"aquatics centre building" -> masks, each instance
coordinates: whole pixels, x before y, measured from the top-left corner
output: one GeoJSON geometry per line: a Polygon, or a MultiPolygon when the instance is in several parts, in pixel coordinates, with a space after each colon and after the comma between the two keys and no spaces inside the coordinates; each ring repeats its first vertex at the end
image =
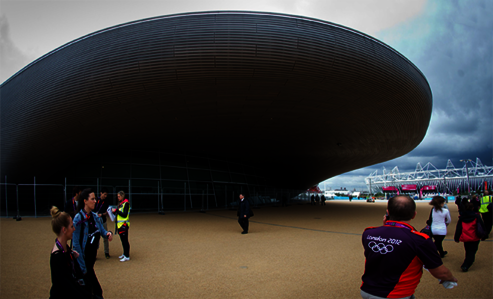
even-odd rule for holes
{"type": "MultiPolygon", "coordinates": [[[[236,200],[239,191],[245,193],[262,203],[271,198],[294,195],[326,179],[351,170],[390,160],[408,153],[422,141],[429,125],[432,108],[432,93],[426,78],[412,62],[383,42],[356,30],[326,21],[306,17],[273,13],[236,11],[215,11],[168,15],[135,21],[100,30],[72,41],[42,56],[2,83],[0,88],[1,104],[1,160],[2,210],[15,210],[17,197],[32,199],[35,188],[34,213],[48,210],[54,199],[61,202],[70,196],[71,186],[107,187],[112,192],[122,189],[131,195],[133,209],[187,209],[207,207],[223,207],[236,200]]],[[[33,201],[28,199],[24,210],[32,209],[33,201]]]]}

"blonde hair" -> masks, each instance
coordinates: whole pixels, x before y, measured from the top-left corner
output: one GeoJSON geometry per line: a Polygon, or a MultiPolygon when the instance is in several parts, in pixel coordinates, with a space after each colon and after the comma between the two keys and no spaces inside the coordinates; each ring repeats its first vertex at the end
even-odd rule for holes
{"type": "Polygon", "coordinates": [[[119,191],[117,194],[121,196],[123,200],[124,198],[125,200],[125,192],[123,191],[119,191]]]}
{"type": "Polygon", "coordinates": [[[68,227],[70,223],[70,216],[68,213],[61,211],[55,206],[53,206],[50,211],[52,218],[51,225],[52,223],[52,229],[54,233],[58,236],[60,233],[62,229],[62,227],[68,227]]]}

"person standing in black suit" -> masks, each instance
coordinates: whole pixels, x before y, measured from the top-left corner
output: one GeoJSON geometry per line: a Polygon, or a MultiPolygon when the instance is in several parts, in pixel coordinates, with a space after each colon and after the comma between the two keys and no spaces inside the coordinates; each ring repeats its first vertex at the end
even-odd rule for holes
{"type": "MultiPolygon", "coordinates": [[[[109,206],[108,201],[107,203],[106,199],[108,195],[108,192],[106,188],[102,188],[101,192],[100,193],[100,197],[98,197],[94,211],[96,212],[101,219],[103,224],[104,229],[107,230],[107,221],[106,217],[108,214],[107,210],[109,206]]],[[[110,259],[109,250],[109,243],[108,239],[103,239],[104,241],[104,250],[106,259],[110,259]]]]}
{"type": "Polygon", "coordinates": [[[249,218],[254,215],[253,214],[250,208],[249,202],[245,198],[242,193],[239,195],[240,201],[237,213],[238,218],[238,222],[243,230],[241,234],[246,234],[248,233],[249,225],[249,218]]]}

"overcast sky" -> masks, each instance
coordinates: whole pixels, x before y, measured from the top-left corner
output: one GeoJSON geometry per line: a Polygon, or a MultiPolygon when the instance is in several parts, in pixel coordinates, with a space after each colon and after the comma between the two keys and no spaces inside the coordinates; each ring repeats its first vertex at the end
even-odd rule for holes
{"type": "MultiPolygon", "coordinates": [[[[35,59],[68,42],[89,33],[115,25],[144,18],[183,12],[215,10],[244,10],[278,12],[312,17],[344,25],[376,37],[400,52],[418,66],[429,81],[433,94],[433,112],[430,127],[424,140],[416,149],[404,156],[384,163],[361,169],[330,179],[326,183],[327,187],[365,188],[364,178],[377,169],[381,174],[383,165],[389,170],[396,166],[402,171],[413,171],[419,161],[423,166],[430,161],[438,168],[445,168],[448,158],[457,166],[463,165],[458,160],[480,158],[483,164],[492,165],[493,151],[493,75],[493,0],[474,0],[464,1],[442,0],[431,1],[421,0],[241,0],[120,1],[114,0],[80,1],[48,1],[0,0],[0,82],[4,81],[35,59]]],[[[391,119],[395,117],[391,115],[377,115],[391,119]]]]}

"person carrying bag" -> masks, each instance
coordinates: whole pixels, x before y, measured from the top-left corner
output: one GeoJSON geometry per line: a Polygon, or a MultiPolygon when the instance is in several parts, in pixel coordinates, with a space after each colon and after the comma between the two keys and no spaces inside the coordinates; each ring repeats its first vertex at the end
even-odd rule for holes
{"type": "Polygon", "coordinates": [[[432,215],[433,209],[433,207],[430,211],[429,217],[427,221],[426,222],[427,225],[419,232],[427,234],[430,237],[434,236],[433,235],[431,229],[431,225],[433,221],[432,215]]]}

